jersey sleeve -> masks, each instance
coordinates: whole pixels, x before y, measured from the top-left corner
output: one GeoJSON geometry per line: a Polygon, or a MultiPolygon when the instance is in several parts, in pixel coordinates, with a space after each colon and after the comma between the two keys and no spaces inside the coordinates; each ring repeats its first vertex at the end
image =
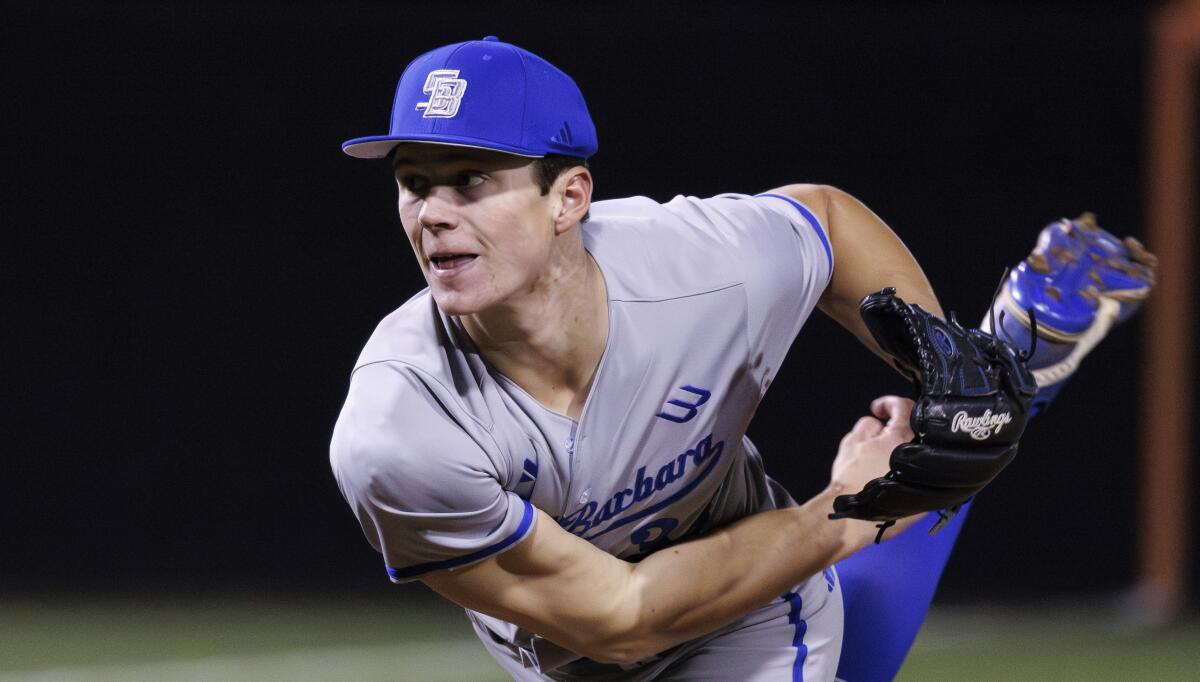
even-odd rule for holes
{"type": "Polygon", "coordinates": [[[797,334],[816,306],[818,300],[828,285],[833,272],[834,256],[826,230],[811,210],[800,202],[779,194],[742,195],[725,194],[703,200],[687,199],[688,209],[682,212],[709,229],[722,231],[727,246],[726,257],[735,260],[743,282],[747,300],[747,319],[751,364],[765,388],[778,369],[797,334]]]}
{"type": "Polygon", "coordinates": [[[352,377],[349,394],[332,436],[330,459],[336,480],[371,545],[382,554],[391,580],[404,583],[434,571],[465,566],[509,549],[529,535],[536,517],[530,503],[503,488],[498,468],[484,447],[454,418],[448,394],[437,382],[398,362],[379,362],[359,368],[352,377]]]}

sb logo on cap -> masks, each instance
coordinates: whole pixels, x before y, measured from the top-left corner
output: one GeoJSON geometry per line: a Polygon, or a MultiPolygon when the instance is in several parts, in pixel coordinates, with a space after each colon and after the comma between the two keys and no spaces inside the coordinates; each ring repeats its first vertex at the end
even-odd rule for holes
{"type": "Polygon", "coordinates": [[[423,117],[449,118],[454,117],[457,113],[467,86],[466,80],[458,78],[459,70],[441,69],[429,72],[422,91],[429,96],[429,101],[416,103],[416,110],[424,110],[423,117]]]}

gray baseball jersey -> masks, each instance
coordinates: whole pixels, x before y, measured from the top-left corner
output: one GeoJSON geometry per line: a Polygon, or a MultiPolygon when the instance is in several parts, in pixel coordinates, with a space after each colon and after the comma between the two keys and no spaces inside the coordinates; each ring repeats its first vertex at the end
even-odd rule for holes
{"type": "MultiPolygon", "coordinates": [[[[485,363],[456,318],[442,314],[426,289],[383,320],[360,355],[332,440],[331,461],[338,483],[370,542],[383,555],[389,575],[397,583],[476,562],[514,546],[530,534],[537,506],[567,530],[615,556],[630,560],[762,510],[795,504],[783,489],[765,475],[760,457],[744,432],[799,329],[812,312],[832,273],[833,255],[822,227],[808,209],[789,198],[769,194],[756,196],[678,197],[664,205],[643,197],[595,202],[583,230],[584,244],[601,269],[609,296],[609,339],[578,422],[551,411],[485,363]]],[[[713,639],[713,634],[626,670],[584,659],[512,624],[469,611],[484,644],[512,675],[529,679],[652,676],[713,639]]],[[[835,576],[829,571],[804,583],[763,611],[720,631],[727,634],[783,612],[791,623],[816,618],[821,608],[840,639],[841,607],[835,576]]]]}

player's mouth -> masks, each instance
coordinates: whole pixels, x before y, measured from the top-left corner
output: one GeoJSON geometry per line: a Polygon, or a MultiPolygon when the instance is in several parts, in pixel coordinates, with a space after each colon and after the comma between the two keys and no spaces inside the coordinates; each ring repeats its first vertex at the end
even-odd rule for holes
{"type": "Polygon", "coordinates": [[[477,254],[453,253],[434,253],[429,258],[432,273],[439,277],[447,277],[456,275],[472,265],[477,258],[477,254]]]}

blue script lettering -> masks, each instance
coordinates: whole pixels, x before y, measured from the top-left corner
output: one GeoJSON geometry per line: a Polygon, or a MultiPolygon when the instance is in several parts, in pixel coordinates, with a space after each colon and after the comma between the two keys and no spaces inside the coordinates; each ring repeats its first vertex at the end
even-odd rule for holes
{"type": "MultiPolygon", "coordinates": [[[[637,504],[653,497],[685,477],[689,469],[695,469],[710,459],[719,456],[723,450],[724,441],[713,442],[713,435],[709,434],[699,441],[696,446],[676,456],[664,464],[652,475],[648,475],[645,466],[638,468],[631,486],[618,491],[602,504],[592,501],[558,519],[560,525],[573,534],[582,535],[603,523],[617,517],[637,504]]],[[[700,476],[707,475],[708,471],[703,471],[700,476]]]]}

